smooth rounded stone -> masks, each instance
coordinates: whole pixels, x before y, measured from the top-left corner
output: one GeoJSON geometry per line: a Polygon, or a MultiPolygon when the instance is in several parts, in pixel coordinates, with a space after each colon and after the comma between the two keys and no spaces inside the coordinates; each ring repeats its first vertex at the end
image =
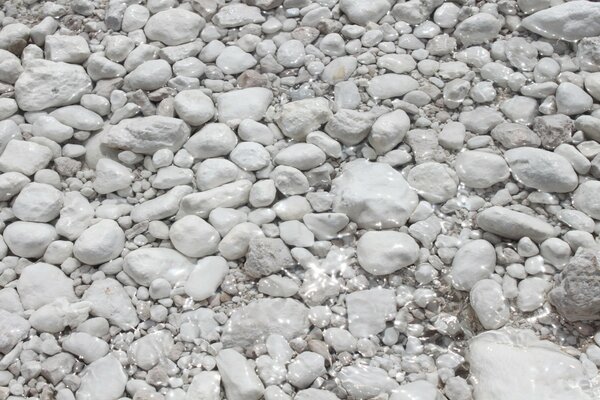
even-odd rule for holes
{"type": "Polygon", "coordinates": [[[273,99],[273,94],[271,90],[260,87],[245,88],[247,89],[233,90],[219,95],[217,99],[218,118],[219,122],[240,121],[247,119],[258,121],[262,120],[265,115],[270,104],[273,99]]]}
{"type": "Polygon", "coordinates": [[[574,207],[578,210],[595,219],[600,219],[600,182],[593,180],[588,180],[580,185],[574,193],[572,198],[574,207]]]}
{"type": "MultiPolygon", "coordinates": [[[[171,332],[164,330],[155,330],[155,331],[139,338],[132,343],[127,350],[127,354],[130,360],[132,360],[138,368],[146,371],[150,370],[166,357],[173,347],[173,338],[171,332]]],[[[189,319],[196,322],[194,317],[189,319]]]]}
{"type": "Polygon", "coordinates": [[[341,230],[347,226],[349,219],[344,213],[310,213],[304,215],[302,219],[304,223],[314,234],[318,240],[331,240],[339,237],[341,230]]]}
{"type": "Polygon", "coordinates": [[[524,237],[527,237],[536,242],[542,242],[550,237],[554,237],[557,235],[553,226],[539,218],[503,207],[495,206],[484,210],[477,215],[476,221],[478,226],[482,229],[486,231],[509,239],[518,240],[524,237]]]}
{"type": "Polygon", "coordinates": [[[293,220],[289,221],[284,221],[279,224],[279,231],[281,239],[288,245],[298,247],[309,247],[314,245],[315,239],[313,232],[307,228],[305,224],[299,221],[293,220]]]}
{"type": "Polygon", "coordinates": [[[269,296],[274,297],[291,297],[295,295],[299,290],[299,286],[297,282],[290,278],[283,277],[276,275],[270,275],[259,280],[257,287],[258,291],[269,296]]]}
{"type": "Polygon", "coordinates": [[[283,105],[280,112],[275,121],[283,134],[288,137],[297,141],[303,141],[306,137],[308,133],[318,130],[322,125],[331,119],[333,115],[329,107],[329,103],[327,99],[320,97],[315,98],[311,98],[290,102],[283,105]]]}
{"type": "Polygon", "coordinates": [[[526,126],[518,123],[501,123],[492,129],[491,134],[492,138],[500,143],[505,149],[510,149],[518,147],[539,147],[542,141],[536,133],[526,126]]]}
{"type": "Polygon", "coordinates": [[[523,312],[532,312],[543,306],[546,299],[546,293],[550,288],[551,284],[544,279],[539,277],[529,277],[519,282],[518,286],[517,305],[518,309],[523,312]]]}
{"type": "Polygon", "coordinates": [[[207,299],[215,294],[222,283],[229,270],[227,262],[223,257],[217,256],[206,257],[200,260],[191,271],[189,276],[186,281],[184,286],[186,294],[196,301],[201,301],[207,299]]]}
{"type": "MultiPolygon", "coordinates": [[[[593,98],[577,85],[569,82],[562,82],[557,88],[555,97],[556,99],[557,112],[566,115],[574,115],[581,114],[591,109],[593,104],[593,98]]],[[[600,7],[598,13],[600,17],[600,7]]]]}
{"type": "Polygon", "coordinates": [[[77,103],[85,93],[91,93],[92,81],[81,66],[66,63],[43,60],[31,60],[25,64],[25,69],[15,83],[15,97],[20,109],[24,111],[38,111],[53,107],[57,107],[77,103]]]}
{"type": "Polygon", "coordinates": [[[139,322],[138,316],[129,296],[121,284],[116,280],[111,278],[107,278],[93,281],[90,287],[83,293],[82,300],[91,303],[90,315],[106,318],[111,324],[116,326],[123,330],[130,330],[135,328],[139,322]]]}
{"type": "Polygon", "coordinates": [[[414,58],[407,54],[386,54],[377,58],[377,65],[379,68],[383,68],[391,72],[398,74],[402,74],[407,73],[415,69],[417,65],[417,63],[414,58]]]}
{"type": "Polygon", "coordinates": [[[504,156],[511,170],[514,179],[526,186],[547,192],[565,193],[573,191],[578,186],[578,177],[576,173],[568,160],[559,154],[540,149],[524,147],[509,150],[505,152],[504,156]]]}
{"type": "Polygon", "coordinates": [[[396,97],[401,97],[410,92],[419,88],[419,84],[417,80],[407,75],[395,74],[389,73],[387,74],[379,75],[372,78],[367,87],[367,93],[373,98],[379,100],[383,100],[396,97]]]}
{"type": "Polygon", "coordinates": [[[93,181],[93,189],[99,194],[105,194],[128,188],[134,180],[132,170],[119,163],[108,158],[101,158],[96,165],[95,178],[93,181]]]}
{"type": "Polygon", "coordinates": [[[358,62],[355,56],[344,56],[333,59],[324,69],[320,76],[323,81],[332,85],[333,85],[339,82],[346,81],[350,78],[357,68],[358,62]]]}
{"type": "Polygon", "coordinates": [[[307,334],[310,324],[308,317],[308,308],[297,300],[276,298],[255,299],[246,305],[235,310],[226,324],[221,335],[221,341],[225,348],[236,346],[248,347],[263,342],[270,334],[280,334],[288,340],[307,334]]]}
{"type": "Polygon", "coordinates": [[[26,310],[37,309],[46,304],[48,304],[61,297],[73,302],[77,299],[73,287],[73,280],[69,278],[58,268],[52,265],[44,263],[37,263],[29,265],[23,269],[17,283],[17,290],[19,294],[22,305],[26,310]]]}
{"type": "Polygon", "coordinates": [[[368,231],[358,240],[356,249],[358,261],[361,267],[368,272],[374,275],[388,275],[398,270],[413,264],[418,260],[419,254],[419,247],[415,240],[405,233],[392,231],[368,231]]]}
{"type": "Polygon", "coordinates": [[[484,189],[505,181],[510,177],[510,170],[506,162],[502,156],[490,152],[473,150],[461,152],[455,159],[454,168],[458,177],[462,183],[469,187],[479,189],[484,189]]]}
{"type": "Polygon", "coordinates": [[[356,351],[357,339],[352,336],[349,331],[341,328],[335,327],[324,330],[323,335],[324,340],[327,344],[333,348],[335,352],[340,353],[345,351],[352,352],[356,351]]]}
{"type": "Polygon", "coordinates": [[[220,123],[212,123],[206,125],[199,131],[194,134],[190,138],[185,144],[184,148],[196,159],[203,159],[217,157],[227,155],[234,149],[237,144],[237,138],[234,132],[227,125],[220,123]]]}
{"type": "Polygon", "coordinates": [[[128,379],[128,375],[117,358],[110,353],[88,365],[81,373],[81,382],[76,394],[77,400],[115,400],[121,397],[125,390],[128,379]]]}
{"type": "Polygon", "coordinates": [[[6,50],[0,49],[0,81],[5,82],[10,84],[14,84],[23,71],[23,68],[20,60],[17,56],[6,50]]]}
{"type": "Polygon", "coordinates": [[[277,166],[271,173],[269,176],[273,181],[277,190],[286,196],[292,196],[301,195],[307,193],[311,187],[307,177],[299,170],[295,168],[286,166],[277,166]]]}
{"type": "Polygon", "coordinates": [[[269,152],[260,144],[252,142],[242,142],[237,144],[230,154],[230,160],[240,168],[245,171],[257,171],[266,167],[270,164],[271,160],[269,152]]]}
{"type": "Polygon", "coordinates": [[[184,185],[180,185],[173,188],[166,193],[150,200],[138,204],[134,206],[130,213],[130,216],[133,222],[138,223],[164,219],[173,216],[178,212],[180,203],[184,197],[193,192],[193,190],[190,186],[184,185]]]}
{"type": "MultiPolygon", "coordinates": [[[[434,384],[426,380],[420,380],[402,385],[396,390],[394,390],[389,398],[391,400],[442,400],[446,398],[442,395],[434,384]]],[[[448,387],[448,383],[446,381],[446,391],[448,387]]],[[[469,396],[470,394],[470,388],[469,390],[469,396]]]]}
{"type": "Polygon", "coordinates": [[[121,28],[124,32],[131,32],[143,28],[150,16],[149,10],[145,7],[141,5],[136,4],[132,4],[127,7],[124,12],[122,21],[121,28]]]}
{"type": "Polygon", "coordinates": [[[297,68],[304,65],[305,51],[304,46],[302,42],[298,40],[293,39],[284,42],[280,45],[276,53],[277,62],[281,65],[286,68],[297,68]]]}
{"type": "Polygon", "coordinates": [[[148,60],[138,66],[125,77],[125,85],[133,90],[140,89],[148,91],[159,89],[165,85],[172,76],[171,67],[167,61],[163,60],[148,60]]]}
{"type": "Polygon", "coordinates": [[[250,119],[245,119],[240,122],[237,131],[239,138],[245,141],[250,141],[262,144],[262,145],[266,146],[270,145],[274,143],[274,134],[272,130],[267,126],[263,124],[250,119]]]}
{"type": "Polygon", "coordinates": [[[42,257],[50,243],[58,238],[55,228],[49,224],[32,222],[16,221],[6,226],[3,235],[4,241],[12,253],[20,257],[36,259],[42,257]]]}
{"type": "Polygon", "coordinates": [[[136,153],[153,155],[156,151],[166,148],[175,152],[180,149],[190,136],[190,128],[186,125],[184,121],[174,118],[156,115],[146,117],[125,119],[121,121],[116,125],[111,127],[101,139],[101,143],[109,147],[125,150],[129,150],[136,153]]]}
{"type": "MultiPolygon", "coordinates": [[[[230,4],[220,8],[213,18],[213,22],[218,26],[222,28],[231,28],[240,27],[249,24],[259,24],[266,21],[259,8],[252,6],[257,4],[251,4],[250,6],[242,3],[238,4],[230,4]]],[[[259,0],[253,0],[247,3],[259,3],[265,1],[259,0]]],[[[275,6],[272,4],[267,7],[271,8],[275,6]]]]}
{"type": "Polygon", "coordinates": [[[326,161],[326,155],[321,149],[313,144],[305,143],[297,143],[285,148],[278,152],[273,161],[277,164],[288,166],[302,170],[309,170],[317,167],[326,161]]]}
{"type": "Polygon", "coordinates": [[[324,356],[310,351],[306,351],[301,353],[292,361],[287,366],[288,373],[286,377],[288,382],[297,388],[303,389],[309,386],[320,376],[326,373],[324,356]]]}
{"type": "Polygon", "coordinates": [[[378,154],[384,154],[393,149],[402,142],[406,134],[410,128],[410,119],[404,110],[395,110],[393,111],[382,115],[376,119],[371,128],[368,140],[370,145],[376,150],[378,154]]]}
{"type": "Polygon", "coordinates": [[[366,25],[370,22],[377,22],[391,10],[391,4],[385,0],[378,0],[370,2],[367,4],[358,0],[340,0],[340,9],[348,18],[352,22],[359,25],[366,25]]]}
{"type": "Polygon", "coordinates": [[[195,374],[189,386],[185,396],[187,398],[192,398],[210,400],[216,400],[220,399],[220,385],[221,379],[220,374],[216,371],[201,371],[196,376],[195,374]]]}
{"type": "Polygon", "coordinates": [[[408,184],[423,198],[433,204],[444,202],[454,197],[457,192],[459,180],[457,175],[454,170],[447,165],[435,162],[425,162],[414,167],[409,171],[407,179],[408,184]]]}
{"type": "Polygon", "coordinates": [[[65,125],[52,116],[48,115],[44,115],[36,119],[32,125],[32,136],[38,136],[45,137],[58,143],[65,142],[73,137],[74,130],[71,126],[65,125]]]}
{"type": "Polygon", "coordinates": [[[581,115],[576,119],[575,124],[575,129],[580,130],[583,132],[586,138],[591,139],[598,141],[600,140],[600,118],[596,118],[592,116],[588,115],[581,115]]]}
{"type": "Polygon", "coordinates": [[[591,73],[586,75],[584,82],[586,91],[596,100],[600,100],[600,71],[595,73],[591,73]]]}
{"type": "Polygon", "coordinates": [[[296,264],[288,248],[282,240],[278,238],[253,238],[249,241],[247,257],[243,267],[243,271],[250,276],[254,278],[259,278],[263,276],[267,276],[286,269],[290,269],[296,264]]]}
{"type": "Polygon", "coordinates": [[[504,101],[500,105],[500,109],[505,116],[513,122],[528,125],[533,122],[538,113],[538,104],[536,100],[532,98],[523,96],[514,96],[504,101]]]}
{"type": "Polygon", "coordinates": [[[373,113],[342,109],[337,112],[327,123],[325,127],[325,132],[331,137],[348,146],[356,145],[365,139],[369,133],[370,129],[374,122],[376,117],[373,113]]]}
{"type": "Polygon", "coordinates": [[[5,354],[9,353],[18,344],[23,340],[27,338],[30,328],[30,323],[19,315],[15,313],[11,313],[0,308],[0,332],[1,336],[0,345],[0,353],[5,354]]]}
{"type": "Polygon", "coordinates": [[[335,195],[332,211],[344,213],[353,221],[363,228],[388,229],[403,226],[406,222],[418,204],[418,196],[410,187],[402,175],[387,164],[370,162],[363,159],[359,159],[346,164],[340,174],[333,180],[331,193],[335,195]]]}
{"type": "Polygon", "coordinates": [[[240,353],[232,349],[222,349],[216,356],[216,363],[220,374],[227,399],[236,400],[256,400],[261,399],[264,391],[264,386],[258,375],[256,374],[254,366],[240,353]]]}
{"type": "Polygon", "coordinates": [[[6,172],[0,175],[0,201],[8,201],[20,192],[30,181],[26,176],[18,172],[6,172]]]}
{"type": "Polygon", "coordinates": [[[140,248],[129,253],[124,257],[123,270],[126,274],[138,284],[144,286],[149,287],[153,280],[161,278],[165,279],[174,287],[181,285],[187,278],[194,265],[189,259],[177,251],[169,248],[140,248]]]}
{"type": "Polygon", "coordinates": [[[148,39],[161,42],[169,46],[174,46],[190,42],[197,38],[201,30],[205,25],[205,20],[199,15],[181,8],[173,8],[156,13],[149,18],[144,28],[144,32],[148,39]]]}
{"type": "Polygon", "coordinates": [[[487,240],[477,239],[469,242],[459,248],[454,257],[450,274],[452,284],[456,290],[469,291],[479,281],[489,278],[496,266],[496,255],[494,247],[487,240]]]}
{"type": "Polygon", "coordinates": [[[28,176],[34,175],[38,171],[45,168],[52,159],[53,155],[52,151],[47,147],[32,141],[14,140],[10,140],[6,145],[4,150],[0,156],[0,171],[4,173],[15,172],[28,176]]]}
{"type": "Polygon", "coordinates": [[[253,67],[257,64],[257,60],[250,54],[235,46],[228,46],[220,53],[216,60],[216,65],[223,73],[231,75],[237,75],[253,67]]]}
{"type": "Polygon", "coordinates": [[[3,152],[6,147],[10,141],[15,140],[22,141],[22,136],[21,131],[18,125],[14,121],[10,120],[0,121],[0,152],[3,152]]]}
{"type": "Polygon", "coordinates": [[[487,106],[480,106],[471,111],[464,111],[459,114],[459,122],[463,124],[467,130],[479,135],[484,135],[501,123],[505,122],[501,113],[487,106]]]}
{"type": "Polygon", "coordinates": [[[506,43],[505,53],[508,60],[514,67],[522,71],[532,71],[537,63],[538,52],[535,46],[522,37],[514,37],[509,39],[506,43]]]}
{"type": "Polygon", "coordinates": [[[571,383],[588,381],[581,362],[565,352],[558,346],[546,340],[540,340],[533,331],[508,328],[482,333],[470,340],[466,358],[470,366],[470,371],[474,379],[474,398],[490,398],[524,400],[536,398],[586,400],[590,399],[582,385],[571,383]]]}
{"type": "Polygon", "coordinates": [[[173,223],[169,232],[169,238],[174,247],[185,256],[199,258],[207,256],[216,252],[220,241],[220,236],[216,229],[200,217],[193,215],[187,215],[173,223]]]}
{"type": "Polygon", "coordinates": [[[549,39],[560,39],[570,41],[576,41],[587,37],[600,36],[600,4],[592,1],[580,1],[578,0],[556,5],[546,9],[538,11],[522,20],[521,25],[524,28],[532,32],[549,39]]]}
{"type": "Polygon", "coordinates": [[[457,25],[453,35],[466,47],[477,44],[481,44],[496,38],[500,31],[502,24],[497,18],[490,14],[482,12],[469,17],[457,25]]]}
{"type": "Polygon", "coordinates": [[[16,102],[14,99],[2,98],[0,100],[0,120],[3,120],[10,117],[16,113],[18,111],[18,107],[16,102]]]}
{"type": "Polygon", "coordinates": [[[199,126],[211,120],[215,113],[215,109],[214,104],[211,99],[200,89],[184,90],[177,94],[174,99],[174,106],[178,116],[187,123],[193,126],[199,126]]]}
{"type": "Polygon", "coordinates": [[[79,357],[87,364],[91,363],[101,358],[107,354],[109,350],[109,345],[103,340],[82,332],[73,332],[66,337],[62,343],[63,350],[73,354],[79,357]]]}
{"type": "Polygon", "coordinates": [[[122,229],[115,221],[108,219],[104,219],[87,228],[75,242],[73,249],[74,256],[83,263],[90,265],[98,265],[110,261],[119,257],[125,246],[125,235],[122,229]]]}
{"type": "Polygon", "coordinates": [[[396,313],[396,303],[394,290],[378,288],[356,291],[346,296],[346,304],[348,316],[348,328],[353,337],[362,338],[377,334],[385,330],[387,321],[393,318],[396,313]]]}
{"type": "Polygon", "coordinates": [[[489,330],[501,328],[508,322],[510,315],[510,308],[502,290],[502,286],[492,279],[484,279],[475,283],[471,289],[469,297],[471,306],[475,312],[479,321],[484,328],[489,330]]]}
{"type": "Polygon", "coordinates": [[[16,217],[22,221],[37,222],[48,222],[54,219],[58,216],[63,205],[63,194],[58,190],[52,186],[41,183],[32,182],[23,187],[19,194],[15,199],[12,206],[12,210],[16,217]]]}

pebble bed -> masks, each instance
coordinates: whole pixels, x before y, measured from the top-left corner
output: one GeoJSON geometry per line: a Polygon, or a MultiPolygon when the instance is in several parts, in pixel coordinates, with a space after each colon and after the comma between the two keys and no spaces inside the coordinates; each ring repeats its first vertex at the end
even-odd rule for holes
{"type": "Polygon", "coordinates": [[[0,400],[337,400],[600,400],[600,123],[600,2],[555,0],[61,0],[5,0],[0,8],[0,400]]]}

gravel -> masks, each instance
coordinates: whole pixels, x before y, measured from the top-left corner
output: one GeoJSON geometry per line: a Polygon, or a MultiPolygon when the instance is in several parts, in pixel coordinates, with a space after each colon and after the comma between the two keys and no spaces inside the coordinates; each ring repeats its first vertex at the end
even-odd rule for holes
{"type": "Polygon", "coordinates": [[[500,0],[496,1],[388,0],[146,0],[5,0],[0,9],[0,400],[37,399],[78,400],[260,400],[352,399],[427,400],[590,400],[600,398],[600,282],[598,278],[600,199],[600,2],[577,0],[500,0]]]}

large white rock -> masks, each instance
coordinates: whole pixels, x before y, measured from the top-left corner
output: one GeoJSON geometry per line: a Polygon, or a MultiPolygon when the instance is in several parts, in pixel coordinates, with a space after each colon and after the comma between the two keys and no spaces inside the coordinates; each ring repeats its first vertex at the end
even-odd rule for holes
{"type": "Polygon", "coordinates": [[[265,22],[265,17],[261,14],[261,10],[257,7],[250,6],[242,3],[234,3],[221,7],[212,20],[216,25],[222,28],[231,28],[240,27],[249,24],[259,24],[265,22]]]}
{"type": "Polygon", "coordinates": [[[123,367],[117,358],[110,354],[99,359],[88,365],[81,375],[81,383],[76,393],[76,400],[116,400],[121,398],[128,380],[128,376],[123,367]]]}
{"type": "Polygon", "coordinates": [[[162,116],[148,116],[148,117],[125,119],[120,122],[111,128],[102,139],[102,143],[110,147],[115,148],[132,151],[138,153],[151,155],[155,152],[161,149],[167,148],[175,152],[180,149],[190,135],[190,129],[182,120],[174,118],[162,116]]]}
{"type": "Polygon", "coordinates": [[[381,368],[363,364],[359,364],[343,367],[340,371],[338,375],[342,386],[352,398],[359,399],[367,399],[377,397],[385,393],[389,394],[399,387],[398,383],[388,375],[387,371],[381,368]]]}
{"type": "Polygon", "coordinates": [[[490,152],[473,150],[475,151],[465,151],[458,154],[455,160],[454,168],[461,182],[467,186],[478,189],[484,189],[494,185],[494,184],[506,181],[510,175],[510,171],[506,162],[502,156],[490,152]]]}
{"type": "Polygon", "coordinates": [[[185,90],[177,94],[174,99],[174,107],[179,117],[192,126],[199,126],[211,120],[215,112],[215,107],[212,99],[208,96],[200,89],[194,89],[190,90],[185,90]]]}
{"type": "Polygon", "coordinates": [[[131,169],[119,163],[108,158],[102,158],[96,163],[95,178],[93,182],[93,189],[99,194],[105,194],[128,188],[131,184],[134,178],[131,169]]]}
{"type": "Polygon", "coordinates": [[[15,84],[15,97],[20,109],[24,111],[39,111],[44,109],[78,103],[83,95],[91,92],[92,82],[82,66],[60,62],[56,62],[38,59],[28,61],[24,72],[20,75],[15,84]]]}
{"type": "Polygon", "coordinates": [[[532,32],[549,39],[560,39],[570,41],[575,41],[587,37],[600,36],[600,3],[589,1],[570,1],[537,12],[523,19],[521,23],[521,26],[532,32]]]}
{"type": "Polygon", "coordinates": [[[133,360],[138,367],[144,370],[149,370],[158,364],[166,361],[167,355],[171,350],[174,343],[172,334],[166,330],[158,330],[141,337],[129,346],[128,351],[129,358],[133,360]]]}
{"type": "Polygon", "coordinates": [[[515,179],[528,187],[548,192],[566,193],[574,190],[578,184],[578,177],[571,164],[567,159],[559,154],[545,150],[528,147],[521,147],[506,151],[504,155],[507,162],[515,179]]]}
{"type": "Polygon", "coordinates": [[[63,193],[50,185],[42,183],[33,182],[26,185],[15,199],[13,203],[12,210],[16,217],[23,221],[36,222],[48,222],[54,219],[58,216],[63,205],[63,193]]]}
{"type": "Polygon", "coordinates": [[[389,73],[387,74],[379,75],[372,78],[369,82],[367,89],[368,94],[375,99],[380,100],[403,96],[410,91],[418,89],[419,85],[418,81],[408,75],[394,74],[389,73]]]}
{"type": "Polygon", "coordinates": [[[273,94],[271,90],[264,88],[256,87],[246,88],[247,89],[234,90],[221,94],[217,99],[218,120],[221,122],[236,121],[241,121],[245,119],[249,119],[257,121],[261,120],[265,115],[270,104],[273,99],[273,94]]]}
{"type": "Polygon", "coordinates": [[[393,231],[368,231],[357,241],[357,258],[362,268],[374,275],[387,275],[413,264],[416,262],[419,256],[419,246],[413,238],[405,233],[393,231]]]}
{"type": "Polygon", "coordinates": [[[502,26],[502,23],[499,19],[488,13],[481,12],[469,17],[457,25],[453,35],[466,47],[476,44],[480,44],[496,38],[502,26]]]}
{"type": "Polygon", "coordinates": [[[573,204],[576,209],[583,212],[592,218],[596,219],[600,219],[600,182],[592,179],[581,184],[577,189],[573,195],[573,204]]]}
{"type": "Polygon", "coordinates": [[[174,46],[193,41],[198,35],[205,24],[205,20],[199,15],[181,8],[172,8],[154,14],[147,22],[144,28],[144,32],[150,40],[159,41],[169,46],[174,46]]]}
{"type": "Polygon", "coordinates": [[[356,337],[366,337],[380,333],[386,328],[386,322],[394,317],[396,313],[396,307],[395,292],[390,289],[375,288],[375,289],[357,291],[350,294],[346,297],[346,301],[349,331],[356,337]]]}
{"type": "Polygon", "coordinates": [[[165,278],[173,287],[183,285],[194,265],[189,259],[177,251],[169,248],[140,248],[129,253],[124,257],[123,271],[129,275],[137,284],[149,287],[152,281],[158,278],[165,278]]]}
{"type": "Polygon", "coordinates": [[[229,268],[225,259],[219,256],[212,256],[210,257],[205,257],[196,264],[185,283],[185,293],[196,301],[202,301],[214,295],[229,271],[229,268]]]}
{"type": "Polygon", "coordinates": [[[517,240],[523,237],[528,237],[537,242],[541,242],[551,237],[555,237],[557,233],[553,226],[539,218],[517,211],[512,210],[504,207],[495,206],[487,209],[479,213],[476,219],[477,225],[484,230],[506,238],[517,240]]]}
{"type": "Polygon", "coordinates": [[[243,355],[232,349],[222,349],[216,357],[217,367],[221,376],[227,400],[257,400],[261,398],[264,391],[264,386],[254,369],[254,365],[249,362],[243,355]]]}
{"type": "Polygon", "coordinates": [[[216,252],[220,241],[220,236],[216,229],[200,217],[193,215],[188,215],[173,223],[169,232],[169,237],[175,248],[186,256],[200,258],[212,254],[216,252]]]}
{"type": "Polygon", "coordinates": [[[363,228],[370,228],[385,229],[399,227],[404,225],[418,204],[418,196],[409,186],[402,174],[387,164],[358,159],[345,165],[341,173],[333,180],[331,192],[335,195],[333,206],[333,211],[345,213],[353,221],[363,228]]]}
{"type": "Polygon", "coordinates": [[[130,330],[135,328],[139,322],[137,314],[129,296],[121,284],[117,280],[110,278],[100,280],[96,280],[92,284],[85,292],[83,296],[83,300],[91,303],[91,314],[95,316],[105,318],[112,324],[123,330],[130,330]]]}
{"type": "Polygon", "coordinates": [[[96,265],[104,263],[119,257],[125,246],[125,235],[118,223],[110,219],[103,219],[86,229],[75,242],[73,249],[74,256],[83,263],[90,265],[96,265]]]}
{"type": "Polygon", "coordinates": [[[505,329],[483,333],[470,340],[466,360],[469,361],[475,400],[530,400],[535,399],[558,400],[591,400],[595,398],[586,388],[590,383],[582,365],[577,359],[564,352],[556,345],[550,342],[539,340],[532,330],[505,329]]]}
{"type": "Polygon", "coordinates": [[[308,318],[308,309],[303,304],[296,300],[279,298],[267,298],[255,300],[243,307],[236,309],[225,326],[221,337],[224,347],[240,346],[245,347],[261,343],[271,334],[280,334],[289,340],[303,335],[307,332],[310,325],[308,318]]]}
{"type": "Polygon", "coordinates": [[[69,278],[58,268],[52,265],[44,263],[36,263],[28,266],[23,270],[17,282],[17,288],[22,304],[25,309],[37,309],[44,305],[52,302],[61,297],[65,298],[70,301],[76,300],[76,296],[73,288],[73,280],[69,278]]]}
{"type": "Polygon", "coordinates": [[[484,329],[497,329],[502,327],[508,322],[510,315],[510,310],[508,302],[505,297],[501,285],[492,279],[483,279],[474,284],[470,292],[470,303],[484,329]]]}
{"type": "Polygon", "coordinates": [[[352,22],[361,25],[367,25],[367,23],[372,22],[376,23],[390,10],[391,6],[390,2],[386,0],[378,0],[366,2],[359,0],[340,0],[340,9],[348,18],[352,22]]]}
{"type": "Polygon", "coordinates": [[[34,175],[38,171],[46,167],[53,157],[53,153],[48,147],[34,142],[14,139],[9,141],[4,150],[0,156],[0,172],[18,172],[28,176],[34,175]]]}
{"type": "Polygon", "coordinates": [[[32,222],[16,221],[9,224],[5,229],[3,233],[4,240],[11,252],[20,257],[31,258],[35,259],[42,257],[50,243],[58,238],[55,228],[49,224],[32,222]]]}
{"type": "Polygon", "coordinates": [[[183,198],[180,205],[179,215],[188,215],[193,214],[203,218],[207,218],[212,210],[219,208],[236,208],[247,204],[252,184],[249,180],[242,179],[231,183],[220,186],[216,188],[200,192],[191,193],[183,198]]]}
{"type": "Polygon", "coordinates": [[[477,281],[487,278],[493,273],[496,265],[496,255],[494,247],[487,240],[479,239],[470,242],[459,248],[454,257],[450,274],[451,280],[453,285],[456,289],[466,291],[470,290],[477,281]]]}
{"type": "Polygon", "coordinates": [[[64,196],[64,202],[63,207],[60,212],[60,217],[55,225],[56,231],[59,235],[63,236],[72,241],[78,238],[83,231],[89,226],[95,214],[94,208],[91,206],[86,198],[78,192],[67,192],[64,196]]]}
{"type": "Polygon", "coordinates": [[[413,167],[408,174],[407,181],[412,188],[423,198],[433,204],[444,202],[454,197],[457,193],[459,180],[455,171],[446,164],[435,162],[424,162],[413,167]]]}
{"type": "Polygon", "coordinates": [[[217,371],[202,371],[194,376],[186,393],[185,400],[195,400],[199,399],[206,400],[220,400],[221,396],[220,395],[221,387],[220,389],[221,377],[217,371]]]}
{"type": "Polygon", "coordinates": [[[398,389],[394,391],[390,397],[390,400],[447,400],[439,391],[435,385],[425,380],[419,380],[407,384],[401,385],[398,389]]]}
{"type": "Polygon", "coordinates": [[[275,121],[284,135],[294,140],[301,141],[305,139],[308,133],[316,130],[328,121],[333,115],[329,107],[329,103],[327,99],[320,97],[314,98],[304,99],[284,104],[278,116],[275,121]]]}

